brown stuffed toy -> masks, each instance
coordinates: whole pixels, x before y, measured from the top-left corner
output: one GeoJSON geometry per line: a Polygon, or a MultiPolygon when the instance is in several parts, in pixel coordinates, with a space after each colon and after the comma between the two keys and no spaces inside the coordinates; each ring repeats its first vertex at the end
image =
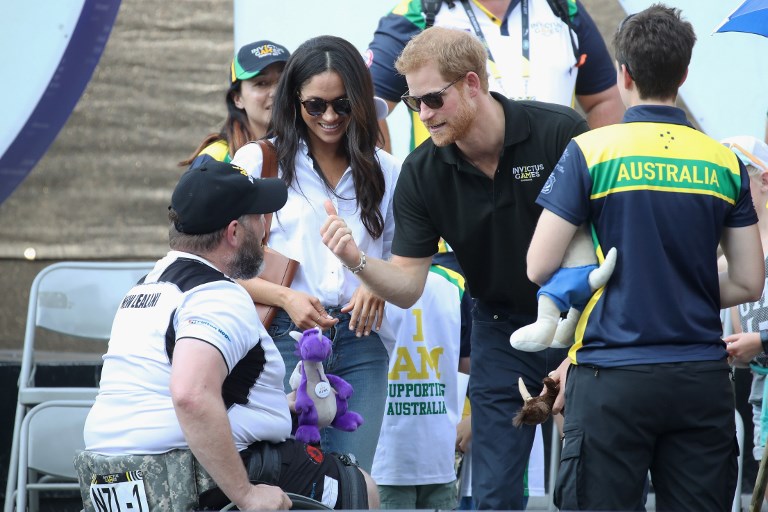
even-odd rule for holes
{"type": "Polygon", "coordinates": [[[550,415],[555,400],[559,392],[559,384],[549,377],[545,377],[542,381],[546,389],[546,393],[543,395],[532,397],[528,391],[521,376],[518,381],[518,386],[524,401],[524,405],[518,412],[513,419],[513,426],[518,427],[524,424],[527,425],[537,425],[546,421],[550,415]]]}

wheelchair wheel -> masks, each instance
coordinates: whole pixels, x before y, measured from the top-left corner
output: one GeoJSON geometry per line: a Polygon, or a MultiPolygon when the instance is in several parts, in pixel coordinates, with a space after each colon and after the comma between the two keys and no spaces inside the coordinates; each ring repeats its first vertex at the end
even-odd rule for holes
{"type": "MultiPolygon", "coordinates": [[[[201,496],[201,506],[205,506],[204,510],[234,511],[238,510],[234,503],[230,502],[224,494],[218,487],[205,492],[201,496]]],[[[293,503],[291,510],[333,510],[321,502],[305,496],[288,492],[286,493],[293,503]]]]}
{"type": "Polygon", "coordinates": [[[291,500],[293,504],[292,510],[333,510],[329,507],[328,507],[321,502],[305,496],[292,493],[286,493],[291,500]]]}

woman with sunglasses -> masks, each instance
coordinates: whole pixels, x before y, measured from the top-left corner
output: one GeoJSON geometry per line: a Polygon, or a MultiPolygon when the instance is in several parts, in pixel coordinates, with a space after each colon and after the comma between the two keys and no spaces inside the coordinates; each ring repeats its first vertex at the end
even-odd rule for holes
{"type": "Polygon", "coordinates": [[[249,141],[264,138],[269,124],[275,88],[290,54],[285,47],[267,40],[263,40],[244,45],[236,54],[230,66],[230,85],[225,97],[228,115],[219,133],[208,134],[188,158],[179,162],[179,166],[196,167],[207,161],[212,159],[229,163],[236,151],[249,141]]]}
{"type": "MultiPolygon", "coordinates": [[[[305,41],[291,56],[278,84],[274,99],[270,134],[277,149],[278,173],[288,186],[288,202],[272,219],[269,241],[271,247],[301,263],[290,289],[256,278],[244,283],[254,300],[281,307],[269,330],[286,363],[286,391],[289,391],[288,378],[298,360],[294,352],[295,343],[288,333],[319,326],[333,342],[333,355],[324,362],[326,372],[336,374],[351,383],[355,391],[348,408],[361,414],[365,422],[357,431],[350,433],[327,428],[321,433],[324,450],[353,454],[362,468],[370,471],[383,417],[387,388],[388,353],[376,331],[380,328],[384,303],[359,282],[355,274],[360,268],[345,267],[322,243],[320,229],[326,217],[324,202],[330,200],[347,222],[365,252],[378,258],[389,258],[394,229],[392,197],[400,165],[394,157],[376,147],[379,133],[372,81],[362,56],[349,42],[335,36],[321,36],[305,41]]],[[[261,175],[262,153],[258,144],[247,144],[236,153],[233,162],[257,177],[261,175]]]]}

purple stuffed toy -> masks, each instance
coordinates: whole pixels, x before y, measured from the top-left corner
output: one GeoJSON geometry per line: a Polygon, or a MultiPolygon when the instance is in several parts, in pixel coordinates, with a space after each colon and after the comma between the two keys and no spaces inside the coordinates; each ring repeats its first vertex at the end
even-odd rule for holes
{"type": "Polygon", "coordinates": [[[350,432],[356,430],[363,422],[361,415],[348,409],[348,399],[353,393],[352,386],[342,378],[331,374],[325,374],[322,361],[331,355],[332,341],[323,335],[318,327],[300,333],[294,331],[289,334],[297,341],[297,355],[301,358],[290,379],[291,388],[296,390],[296,399],[295,408],[298,418],[298,427],[295,433],[296,439],[309,444],[320,443],[320,429],[329,425],[340,430],[350,432]]]}

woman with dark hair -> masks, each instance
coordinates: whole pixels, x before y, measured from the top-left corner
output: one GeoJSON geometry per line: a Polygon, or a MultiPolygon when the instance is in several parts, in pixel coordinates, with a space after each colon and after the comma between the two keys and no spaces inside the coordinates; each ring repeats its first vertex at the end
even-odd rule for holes
{"type": "MultiPolygon", "coordinates": [[[[376,147],[379,133],[372,81],[362,56],[349,42],[335,36],[321,36],[306,41],[291,56],[277,86],[269,135],[276,146],[280,176],[288,185],[288,203],[272,218],[269,245],[301,263],[290,289],[255,278],[243,283],[256,301],[281,307],[269,330],[286,362],[286,392],[290,374],[298,361],[289,332],[319,326],[333,342],[333,354],[325,363],[326,371],[346,379],[355,388],[348,407],[363,415],[365,422],[357,431],[349,433],[327,428],[322,433],[322,447],[327,450],[354,454],[363,470],[370,471],[384,412],[387,388],[388,353],[376,331],[380,328],[384,303],[361,284],[355,275],[364,265],[364,261],[357,267],[344,267],[322,243],[319,230],[326,218],[324,203],[330,201],[352,230],[362,249],[371,256],[388,258],[394,231],[392,197],[400,165],[394,157],[376,147]]],[[[236,153],[232,163],[240,166],[256,177],[261,175],[263,156],[258,144],[246,144],[236,153]]]]}
{"type": "Polygon", "coordinates": [[[210,133],[188,158],[179,162],[179,166],[197,167],[206,161],[212,159],[229,163],[235,152],[247,142],[265,137],[270,120],[274,90],[290,54],[285,47],[266,40],[262,40],[243,46],[234,57],[230,67],[230,85],[225,98],[228,114],[226,120],[219,133],[210,133]]]}

